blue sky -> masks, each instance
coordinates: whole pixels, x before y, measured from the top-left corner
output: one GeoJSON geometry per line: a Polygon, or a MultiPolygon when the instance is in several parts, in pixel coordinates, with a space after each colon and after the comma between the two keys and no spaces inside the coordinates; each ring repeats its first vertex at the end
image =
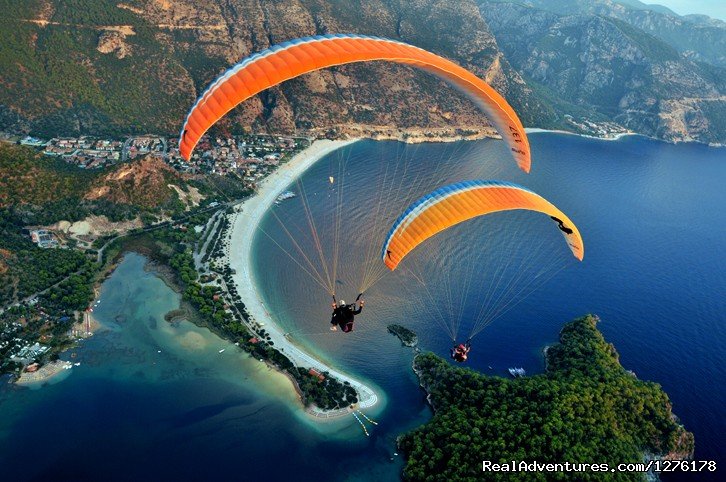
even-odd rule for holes
{"type": "Polygon", "coordinates": [[[681,15],[696,13],[701,14],[705,14],[722,20],[726,20],[726,0],[657,0],[653,1],[645,0],[640,0],[646,3],[651,3],[660,4],[666,6],[675,12],[681,15]]]}

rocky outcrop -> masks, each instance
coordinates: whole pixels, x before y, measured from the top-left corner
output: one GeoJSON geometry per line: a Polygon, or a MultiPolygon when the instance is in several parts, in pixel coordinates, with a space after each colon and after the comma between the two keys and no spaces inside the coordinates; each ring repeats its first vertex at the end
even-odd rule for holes
{"type": "Polygon", "coordinates": [[[118,31],[106,31],[100,34],[98,42],[97,50],[104,54],[108,54],[113,53],[118,59],[122,59],[131,54],[131,47],[125,42],[126,36],[125,34],[118,31]]]}
{"type": "Polygon", "coordinates": [[[151,156],[149,156],[138,160],[120,165],[107,174],[94,181],[83,197],[87,200],[106,200],[119,204],[130,204],[145,207],[152,207],[182,198],[177,191],[181,189],[176,185],[184,185],[181,175],[163,161],[151,156]]]}

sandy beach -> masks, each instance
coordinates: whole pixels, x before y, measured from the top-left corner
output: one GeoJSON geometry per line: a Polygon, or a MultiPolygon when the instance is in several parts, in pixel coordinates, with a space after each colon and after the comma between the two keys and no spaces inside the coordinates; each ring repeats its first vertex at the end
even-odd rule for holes
{"type": "MultiPolygon", "coordinates": [[[[318,140],[266,178],[260,183],[256,194],[238,205],[241,212],[236,216],[229,232],[230,244],[236,248],[229,255],[229,267],[237,271],[233,278],[240,296],[252,320],[264,324],[275,347],[288,357],[295,365],[313,368],[320,372],[326,372],[342,382],[346,381],[357,390],[359,397],[358,408],[370,408],[378,402],[378,397],[371,388],[315,358],[301,349],[291,340],[284,336],[285,331],[278,325],[273,314],[267,311],[259,295],[257,284],[252,271],[252,245],[257,228],[264,214],[284,189],[318,160],[330,152],[357,141],[356,139],[343,141],[318,140]]],[[[309,412],[321,418],[347,414],[348,410],[337,413],[314,410],[309,412]]]]}
{"type": "Polygon", "coordinates": [[[16,382],[14,382],[20,385],[34,384],[48,381],[65,370],[71,369],[72,365],[70,362],[66,361],[56,360],[57,361],[50,362],[44,365],[35,372],[23,372],[16,382]]]}

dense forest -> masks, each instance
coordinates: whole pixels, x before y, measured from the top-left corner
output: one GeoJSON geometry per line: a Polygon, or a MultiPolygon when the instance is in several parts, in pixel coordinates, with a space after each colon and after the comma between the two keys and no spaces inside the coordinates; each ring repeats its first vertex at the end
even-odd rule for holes
{"type": "Polygon", "coordinates": [[[617,353],[596,328],[598,317],[590,315],[567,323],[560,333],[560,343],[547,349],[547,372],[536,376],[512,379],[486,376],[472,370],[452,366],[442,359],[430,353],[416,356],[414,366],[434,408],[435,415],[429,423],[400,438],[400,448],[408,455],[403,477],[407,480],[481,480],[485,477],[490,480],[643,480],[644,473],[603,473],[589,472],[552,474],[524,472],[482,474],[482,460],[490,460],[496,463],[517,460],[560,463],[595,462],[612,464],[642,461],[645,453],[656,454],[672,453],[677,459],[693,456],[694,437],[675,421],[668,397],[658,384],[639,380],[620,365],[617,353]]]}
{"type": "Polygon", "coordinates": [[[87,258],[82,252],[74,250],[58,249],[42,249],[33,244],[28,237],[21,234],[20,220],[7,211],[0,209],[0,306],[4,306],[16,299],[23,299],[43,290],[60,281],[70,274],[77,272],[85,266],[87,258]]]}

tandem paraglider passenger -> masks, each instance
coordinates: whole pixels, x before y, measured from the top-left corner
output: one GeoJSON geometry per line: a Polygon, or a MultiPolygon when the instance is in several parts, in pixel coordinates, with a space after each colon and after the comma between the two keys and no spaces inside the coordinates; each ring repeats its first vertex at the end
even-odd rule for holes
{"type": "Polygon", "coordinates": [[[465,362],[468,358],[468,354],[471,348],[470,342],[468,340],[465,344],[463,343],[456,346],[451,349],[451,358],[455,360],[456,362],[461,363],[465,362]]]}
{"type": "Polygon", "coordinates": [[[363,293],[360,293],[353,304],[348,305],[344,300],[336,301],[334,300],[332,305],[333,309],[331,320],[331,331],[337,331],[339,325],[343,332],[347,333],[352,331],[355,319],[355,315],[360,314],[362,311],[365,301],[361,299],[363,293]]]}

